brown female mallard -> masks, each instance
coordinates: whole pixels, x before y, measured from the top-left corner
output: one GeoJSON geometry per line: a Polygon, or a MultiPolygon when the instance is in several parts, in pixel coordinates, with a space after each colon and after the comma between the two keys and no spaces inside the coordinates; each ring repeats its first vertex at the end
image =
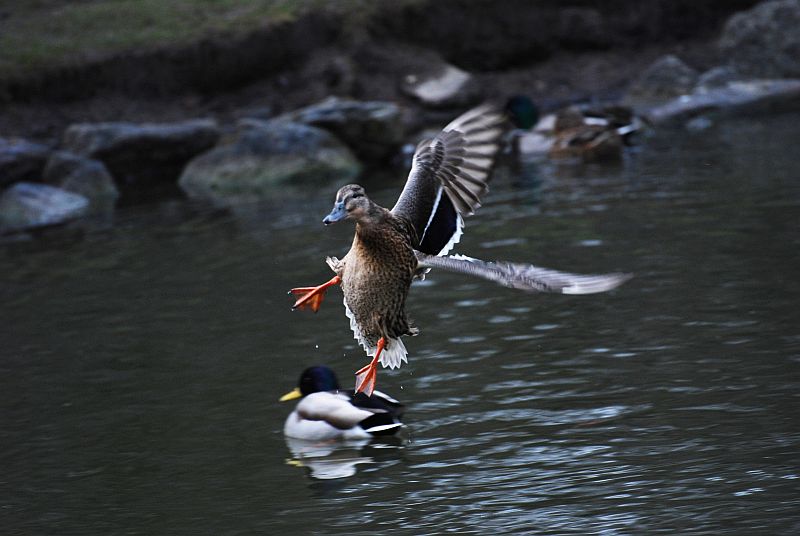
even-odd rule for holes
{"type": "Polygon", "coordinates": [[[328,258],[327,263],[337,275],[320,286],[295,288],[289,292],[299,296],[293,308],[318,310],[327,289],[338,284],[342,286],[346,312],[355,337],[373,360],[356,373],[356,391],[371,394],[375,386],[378,361],[385,367],[396,368],[407,361],[407,351],[400,337],[418,334],[405,314],[405,302],[412,281],[435,267],[485,278],[506,286],[525,290],[582,294],[606,291],[619,285],[628,277],[623,274],[585,276],[559,272],[527,265],[502,262],[488,262],[461,256],[446,256],[462,235],[463,217],[472,214],[480,205],[481,196],[488,191],[487,183],[503,130],[504,117],[491,106],[481,106],[465,113],[446,126],[435,138],[423,141],[417,147],[407,182],[395,206],[390,211],[372,202],[361,186],[353,184],[342,187],[337,193],[333,210],[323,221],[326,225],[347,219],[356,221],[356,231],[351,248],[343,259],[328,258]]]}

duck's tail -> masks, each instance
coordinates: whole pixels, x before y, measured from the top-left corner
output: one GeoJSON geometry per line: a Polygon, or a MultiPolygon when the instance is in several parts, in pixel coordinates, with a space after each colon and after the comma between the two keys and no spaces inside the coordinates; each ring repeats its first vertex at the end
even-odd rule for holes
{"type": "Polygon", "coordinates": [[[608,291],[617,287],[632,277],[632,274],[617,273],[594,275],[580,275],[524,264],[512,263],[503,261],[489,262],[461,255],[457,255],[442,257],[416,252],[420,268],[438,268],[450,271],[483,278],[508,287],[534,292],[547,292],[567,294],[588,294],[608,291]]]}
{"type": "Polygon", "coordinates": [[[358,425],[367,432],[374,436],[392,435],[398,432],[404,425],[394,416],[390,413],[376,413],[363,420],[358,425]]]}
{"type": "MultiPolygon", "coordinates": [[[[398,368],[404,363],[408,362],[407,356],[408,354],[405,346],[402,340],[399,338],[389,338],[388,343],[382,352],[379,359],[380,364],[385,368],[393,369],[398,368]]],[[[375,356],[376,349],[370,349],[366,349],[369,356],[375,356]]]]}

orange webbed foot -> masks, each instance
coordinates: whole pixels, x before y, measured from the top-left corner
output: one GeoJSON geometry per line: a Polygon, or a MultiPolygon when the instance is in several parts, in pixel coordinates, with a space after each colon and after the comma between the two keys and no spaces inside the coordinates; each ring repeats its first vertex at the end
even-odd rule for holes
{"type": "Polygon", "coordinates": [[[356,384],[355,389],[356,393],[362,392],[368,396],[371,396],[374,391],[377,377],[377,367],[372,362],[370,364],[356,372],[356,384]]]}
{"type": "Polygon", "coordinates": [[[371,396],[375,388],[377,373],[377,365],[380,355],[384,348],[385,344],[385,340],[382,336],[378,342],[375,355],[369,364],[356,371],[356,380],[355,393],[362,392],[368,396],[371,396]]]}
{"type": "Polygon", "coordinates": [[[293,305],[291,309],[310,309],[316,313],[320,307],[328,287],[341,283],[341,278],[335,275],[331,280],[321,285],[314,287],[299,287],[291,289],[289,293],[295,295],[300,296],[293,305]]]}

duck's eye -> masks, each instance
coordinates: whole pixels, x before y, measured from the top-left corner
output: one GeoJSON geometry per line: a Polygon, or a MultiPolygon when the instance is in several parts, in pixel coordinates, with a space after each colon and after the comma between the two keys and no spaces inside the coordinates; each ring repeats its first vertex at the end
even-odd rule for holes
{"type": "Polygon", "coordinates": [[[364,194],[360,193],[354,193],[351,197],[351,199],[355,199],[364,197],[364,194]]]}

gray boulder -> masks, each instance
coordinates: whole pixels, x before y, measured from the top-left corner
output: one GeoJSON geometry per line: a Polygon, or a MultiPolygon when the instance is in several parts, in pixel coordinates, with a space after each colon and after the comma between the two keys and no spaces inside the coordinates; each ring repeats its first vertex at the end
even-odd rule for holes
{"type": "Polygon", "coordinates": [[[84,196],[48,185],[25,182],[19,182],[7,189],[0,197],[0,232],[19,231],[53,225],[61,224],[85,215],[89,208],[89,201],[84,196]]]}
{"type": "Polygon", "coordinates": [[[402,143],[404,134],[402,111],[399,106],[391,102],[377,101],[360,101],[331,97],[316,104],[285,114],[282,119],[322,128],[331,132],[344,142],[362,159],[368,161],[384,161],[392,157],[402,143]]]}
{"type": "Polygon", "coordinates": [[[91,210],[104,211],[112,207],[120,195],[112,177],[103,163],[97,160],[91,159],[65,151],[59,151],[52,154],[45,167],[43,174],[44,181],[68,191],[80,194],[89,199],[91,210]]]}
{"type": "Polygon", "coordinates": [[[720,115],[745,112],[750,113],[794,111],[800,110],[800,80],[786,79],[734,81],[724,86],[695,93],[675,99],[665,104],[650,109],[646,114],[649,121],[654,124],[686,121],[698,116],[709,114],[720,115]]]}
{"type": "Polygon", "coordinates": [[[698,77],[697,71],[687,65],[675,55],[665,55],[660,58],[650,65],[631,86],[628,95],[629,100],[664,100],[690,93],[696,82],[698,77]]]}
{"type": "Polygon", "coordinates": [[[40,144],[20,139],[9,140],[0,138],[0,189],[10,184],[21,181],[36,181],[40,180],[41,173],[44,167],[50,151],[48,147],[40,144]]]}
{"type": "Polygon", "coordinates": [[[406,76],[401,87],[403,92],[419,101],[424,105],[433,108],[466,106],[475,102],[481,97],[479,86],[471,74],[452,65],[443,62],[424,73],[413,73],[406,76]]]}
{"type": "Polygon", "coordinates": [[[731,66],[724,65],[713,67],[699,76],[694,89],[694,93],[701,93],[724,87],[731,83],[741,79],[741,75],[731,66]]]}
{"type": "Polygon", "coordinates": [[[738,13],[731,17],[725,25],[719,44],[722,53],[728,58],[731,65],[742,74],[750,77],[771,78],[800,78],[800,0],[777,0],[762,2],[749,10],[738,13]]]}
{"type": "Polygon", "coordinates": [[[175,180],[184,164],[193,157],[214,146],[220,136],[219,128],[214,120],[194,120],[178,123],[156,124],[108,123],[91,123],[70,125],[63,136],[63,148],[77,154],[102,161],[108,169],[121,183],[152,182],[175,180]]]}
{"type": "Polygon", "coordinates": [[[178,183],[190,197],[205,199],[228,204],[241,200],[251,200],[274,195],[276,187],[295,186],[299,187],[332,182],[343,183],[353,180],[361,171],[360,165],[349,149],[327,131],[307,125],[280,120],[265,121],[245,120],[239,122],[239,132],[230,142],[219,146],[191,161],[184,170],[178,183]]]}

